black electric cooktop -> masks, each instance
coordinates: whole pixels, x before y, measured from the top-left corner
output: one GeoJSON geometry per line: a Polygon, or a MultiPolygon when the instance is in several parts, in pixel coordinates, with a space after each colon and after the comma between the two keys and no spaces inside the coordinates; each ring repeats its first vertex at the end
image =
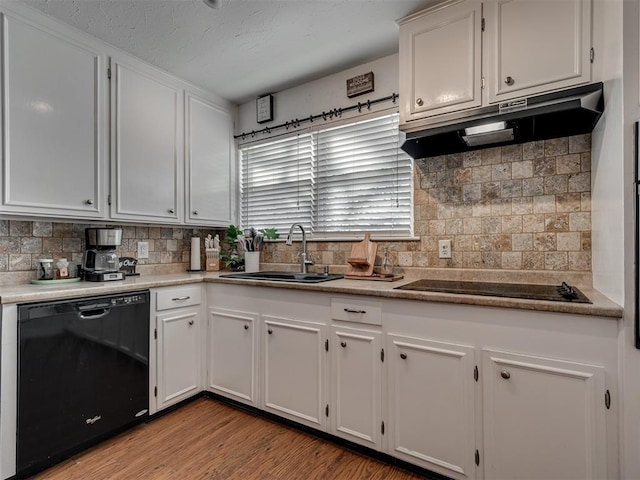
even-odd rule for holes
{"type": "Polygon", "coordinates": [[[422,279],[394,288],[401,290],[428,291],[435,292],[503,297],[523,299],[581,303],[592,303],[578,288],[570,286],[564,282],[560,286],[550,285],[518,284],[502,283],[455,281],[432,280],[422,279]]]}

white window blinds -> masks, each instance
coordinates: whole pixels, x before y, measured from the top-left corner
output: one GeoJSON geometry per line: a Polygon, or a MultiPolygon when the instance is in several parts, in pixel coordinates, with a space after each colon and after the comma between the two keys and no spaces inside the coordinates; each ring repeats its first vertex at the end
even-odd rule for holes
{"type": "Polygon", "coordinates": [[[314,177],[315,171],[312,138],[312,134],[306,133],[273,142],[266,143],[241,149],[241,224],[248,227],[261,228],[275,228],[281,233],[287,232],[292,223],[299,222],[306,226],[312,224],[313,212],[315,208],[314,195],[314,177]]]}
{"type": "Polygon", "coordinates": [[[370,232],[398,233],[409,234],[411,230],[412,163],[399,147],[398,114],[319,131],[317,135],[317,231],[323,233],[370,232]]]}
{"type": "Polygon", "coordinates": [[[241,225],[259,228],[276,227],[281,234],[287,233],[291,223],[300,222],[314,237],[347,235],[352,236],[366,231],[389,235],[407,236],[411,234],[412,214],[412,161],[400,148],[397,113],[277,140],[241,148],[241,225]]]}

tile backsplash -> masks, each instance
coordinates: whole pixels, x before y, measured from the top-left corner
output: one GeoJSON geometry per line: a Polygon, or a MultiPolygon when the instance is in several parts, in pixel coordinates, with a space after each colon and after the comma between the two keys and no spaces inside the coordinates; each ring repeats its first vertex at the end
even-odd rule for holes
{"type": "MultiPolygon", "coordinates": [[[[414,234],[417,240],[378,241],[378,265],[386,246],[398,274],[416,268],[460,269],[466,271],[490,270],[516,273],[533,272],[574,272],[591,275],[591,135],[569,137],[479,150],[458,154],[416,160],[414,175],[414,234]],[[442,239],[451,239],[452,259],[438,258],[438,241],[442,239]]],[[[0,286],[27,283],[36,276],[36,261],[44,256],[56,258],[65,257],[75,264],[81,263],[84,246],[84,228],[93,225],[44,221],[0,220],[0,286]]],[[[137,241],[149,241],[149,259],[139,259],[139,271],[151,273],[172,273],[185,271],[189,265],[191,237],[218,233],[222,239],[224,231],[175,227],[121,226],[123,233],[122,246],[118,248],[118,255],[137,257],[137,241]]],[[[332,271],[344,271],[353,242],[309,242],[308,250],[317,265],[329,265],[332,271]]],[[[298,242],[289,248],[282,242],[266,243],[261,256],[262,268],[298,268],[298,242]]]]}
{"type": "MultiPolygon", "coordinates": [[[[34,221],[0,220],[0,286],[28,283],[32,279],[36,278],[36,268],[38,259],[45,257],[56,258],[66,258],[74,265],[80,264],[85,247],[84,242],[85,228],[105,226],[98,224],[66,223],[46,221],[34,221]]],[[[208,234],[223,234],[221,230],[169,227],[132,226],[109,225],[123,229],[122,245],[116,249],[119,256],[137,257],[137,242],[142,241],[149,242],[149,259],[138,259],[138,271],[150,273],[173,273],[186,271],[189,267],[191,243],[191,237],[198,236],[204,238],[208,234]]]]}
{"type": "MultiPolygon", "coordinates": [[[[388,247],[395,265],[401,270],[411,267],[474,269],[494,269],[514,271],[559,271],[591,272],[591,135],[579,135],[570,137],[478,150],[470,152],[416,160],[414,178],[414,234],[420,241],[379,242],[378,264],[384,245],[388,247]],[[451,239],[452,259],[439,259],[437,242],[442,239],[451,239]]],[[[317,264],[345,265],[352,243],[312,242],[308,248],[317,264]]],[[[270,243],[263,255],[263,261],[269,263],[296,263],[297,250],[280,243],[270,243]]]]}

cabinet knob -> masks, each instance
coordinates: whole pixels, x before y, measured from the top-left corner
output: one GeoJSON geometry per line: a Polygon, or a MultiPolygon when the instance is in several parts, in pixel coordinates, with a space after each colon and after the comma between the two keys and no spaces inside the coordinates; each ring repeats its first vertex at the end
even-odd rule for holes
{"type": "Polygon", "coordinates": [[[244,326],[245,331],[246,330],[250,329],[249,328],[249,327],[246,323],[244,326]]]}
{"type": "Polygon", "coordinates": [[[84,202],[87,205],[93,205],[94,203],[95,202],[91,199],[89,199],[84,202]]]}
{"type": "Polygon", "coordinates": [[[268,329],[268,333],[270,336],[273,332],[273,330],[272,329],[268,329]]]}
{"type": "Polygon", "coordinates": [[[514,80],[511,76],[507,76],[504,81],[504,82],[507,86],[511,86],[514,85],[515,81],[514,80]]]}
{"type": "Polygon", "coordinates": [[[168,213],[173,214],[175,213],[175,210],[172,208],[171,207],[168,211],[168,213]]]}
{"type": "Polygon", "coordinates": [[[407,354],[405,353],[401,353],[400,356],[402,360],[407,359],[407,354]]]}
{"type": "Polygon", "coordinates": [[[192,325],[194,325],[194,320],[189,320],[188,324],[191,326],[192,325]]]}
{"type": "Polygon", "coordinates": [[[347,345],[345,341],[342,341],[341,344],[342,347],[345,348],[346,348],[347,345]]]}
{"type": "Polygon", "coordinates": [[[196,209],[194,212],[193,210],[193,215],[196,216],[200,215],[199,214],[199,213],[196,209]]]}
{"type": "Polygon", "coordinates": [[[423,106],[424,104],[424,102],[422,98],[417,98],[416,100],[416,104],[419,106],[423,106]]]}
{"type": "Polygon", "coordinates": [[[509,379],[511,375],[510,375],[509,371],[504,370],[500,372],[501,377],[504,379],[509,379]]]}

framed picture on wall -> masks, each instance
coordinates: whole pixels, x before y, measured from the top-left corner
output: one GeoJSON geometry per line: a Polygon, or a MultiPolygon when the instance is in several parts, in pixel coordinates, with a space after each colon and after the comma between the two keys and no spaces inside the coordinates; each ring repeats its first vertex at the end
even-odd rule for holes
{"type": "Polygon", "coordinates": [[[257,98],[256,103],[257,123],[263,123],[268,122],[273,120],[273,95],[269,94],[257,98]]]}

